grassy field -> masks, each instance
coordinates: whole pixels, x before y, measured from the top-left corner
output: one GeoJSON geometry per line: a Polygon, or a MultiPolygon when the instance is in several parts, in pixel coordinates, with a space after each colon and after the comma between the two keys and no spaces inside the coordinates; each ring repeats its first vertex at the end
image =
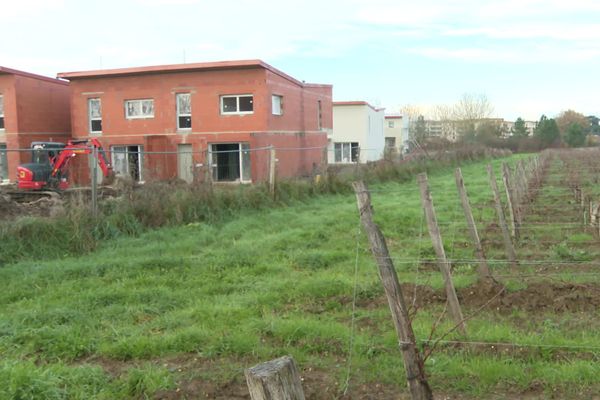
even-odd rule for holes
{"type": "MultiPolygon", "coordinates": [[[[16,263],[0,269],[0,399],[220,398],[245,398],[244,368],[286,354],[292,354],[301,368],[307,398],[398,398],[407,395],[402,362],[389,312],[365,238],[360,230],[354,195],[323,195],[283,208],[243,212],[240,216],[218,224],[191,223],[184,226],[158,229],[138,237],[108,241],[90,255],[16,263]]],[[[592,270],[598,257],[598,241],[580,226],[566,225],[580,220],[565,177],[569,161],[553,160],[547,181],[528,213],[518,254],[525,260],[516,272],[500,261],[491,263],[494,272],[509,290],[468,322],[468,339],[451,333],[445,340],[483,343],[469,346],[444,341],[427,361],[426,367],[434,393],[463,398],[586,398],[600,391],[600,321],[597,310],[600,286],[592,270]]],[[[385,234],[408,299],[418,311],[413,322],[418,339],[428,338],[444,307],[441,275],[431,260],[434,254],[424,226],[417,185],[413,183],[388,183],[371,186],[376,219],[385,234]]],[[[430,175],[431,190],[449,258],[465,261],[454,263],[454,279],[466,316],[498,293],[476,286],[477,275],[451,168],[430,175]]],[[[484,162],[463,165],[463,174],[489,259],[504,259],[484,162]]],[[[432,337],[437,337],[452,325],[443,317],[432,337]]],[[[498,174],[501,159],[493,162],[498,174]]]]}

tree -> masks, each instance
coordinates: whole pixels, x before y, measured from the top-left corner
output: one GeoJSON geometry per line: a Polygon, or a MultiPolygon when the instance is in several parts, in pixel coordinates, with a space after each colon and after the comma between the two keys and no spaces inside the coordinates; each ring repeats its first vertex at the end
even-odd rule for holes
{"type": "Polygon", "coordinates": [[[420,115],[416,119],[415,123],[410,125],[410,130],[409,135],[410,133],[411,138],[420,144],[423,144],[428,135],[426,124],[424,116],[420,115]]]}
{"type": "Polygon", "coordinates": [[[567,129],[566,133],[565,138],[566,143],[571,147],[580,147],[584,145],[586,141],[587,134],[578,123],[572,123],[567,129]]]}
{"type": "Polygon", "coordinates": [[[494,108],[484,94],[477,95],[465,93],[454,106],[452,113],[453,119],[460,120],[476,121],[490,117],[494,111],[494,108]]]}
{"type": "Polygon", "coordinates": [[[466,139],[475,137],[477,133],[476,129],[477,125],[477,122],[490,117],[495,109],[484,94],[477,95],[465,93],[452,108],[450,113],[451,119],[455,122],[458,133],[462,138],[466,139]]]}
{"type": "Polygon", "coordinates": [[[526,127],[525,122],[522,118],[519,117],[515,122],[514,126],[512,130],[512,133],[514,137],[521,138],[527,137],[529,133],[526,127]]]}
{"type": "Polygon", "coordinates": [[[543,114],[540,119],[534,132],[534,136],[540,139],[541,142],[544,147],[548,147],[560,142],[560,133],[557,125],[555,119],[549,119],[543,114]]]}
{"type": "Polygon", "coordinates": [[[556,119],[556,123],[559,129],[560,133],[563,137],[567,134],[567,131],[572,124],[576,124],[580,126],[582,130],[585,134],[589,133],[590,127],[590,121],[582,114],[572,110],[568,110],[562,112],[556,119]]]}

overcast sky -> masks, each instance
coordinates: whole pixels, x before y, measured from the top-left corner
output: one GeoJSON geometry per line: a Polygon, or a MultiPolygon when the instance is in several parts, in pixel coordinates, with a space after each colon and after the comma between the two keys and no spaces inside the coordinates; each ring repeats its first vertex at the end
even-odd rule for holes
{"type": "Polygon", "coordinates": [[[600,0],[458,0],[452,1],[430,0],[296,0],[292,2],[262,0],[0,0],[0,65],[50,76],[61,72],[105,68],[258,58],[303,81],[334,84],[334,100],[365,100],[392,113],[407,104],[419,105],[452,104],[464,93],[485,94],[494,106],[496,116],[512,120],[519,116],[535,121],[543,114],[553,116],[568,108],[587,114],[600,114],[600,0]]]}

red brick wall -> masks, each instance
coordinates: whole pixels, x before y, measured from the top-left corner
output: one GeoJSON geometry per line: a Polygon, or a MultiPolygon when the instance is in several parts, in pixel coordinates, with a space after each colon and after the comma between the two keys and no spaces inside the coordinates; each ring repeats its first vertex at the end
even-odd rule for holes
{"type": "Polygon", "coordinates": [[[28,149],[33,141],[45,141],[66,142],[70,136],[70,91],[67,83],[19,75],[6,74],[0,76],[0,92],[4,97],[5,132],[0,134],[0,141],[7,144],[8,171],[10,180],[16,180],[17,166],[23,163],[30,162],[30,152],[16,151],[19,149],[28,149]]]}
{"type": "Polygon", "coordinates": [[[176,111],[175,94],[179,92],[192,92],[192,132],[254,131],[266,129],[266,113],[270,108],[270,103],[266,104],[264,95],[265,89],[264,69],[246,69],[248,70],[189,72],[88,79],[75,79],[72,83],[72,121],[74,137],[85,137],[89,135],[87,98],[99,97],[102,103],[102,137],[126,135],[165,134],[178,134],[176,128],[176,111]],[[254,94],[254,113],[250,115],[220,115],[220,94],[254,94]],[[124,100],[154,98],[155,118],[143,119],[125,119],[124,100]]]}
{"type": "Polygon", "coordinates": [[[70,93],[68,83],[64,82],[43,80],[25,76],[15,75],[15,82],[17,106],[18,133],[70,133],[71,129],[70,122],[70,93]]]}
{"type": "MultiPolygon", "coordinates": [[[[146,152],[165,151],[177,152],[177,144],[188,143],[192,145],[194,163],[205,163],[205,152],[210,143],[249,142],[251,150],[272,145],[281,148],[324,147],[327,143],[326,132],[317,130],[317,99],[322,103],[323,128],[332,128],[331,86],[305,88],[299,84],[263,68],[137,75],[121,77],[77,78],[71,82],[73,136],[77,138],[89,137],[88,98],[100,98],[102,103],[102,134],[98,136],[107,151],[115,145],[143,145],[146,152]],[[220,115],[220,96],[228,94],[253,94],[254,113],[249,115],[220,115]],[[177,132],[175,93],[192,92],[192,131],[187,133],[177,132]],[[154,98],[154,118],[144,119],[125,119],[124,100],[154,98]],[[283,116],[272,115],[271,94],[283,95],[283,116]]],[[[320,164],[322,157],[321,149],[304,150],[287,150],[278,152],[278,176],[285,177],[309,175],[315,166],[320,164]]],[[[177,155],[160,155],[146,154],[144,158],[144,177],[161,179],[177,177],[177,155]]],[[[267,180],[269,151],[263,150],[251,152],[252,179],[256,182],[267,180]]]]}

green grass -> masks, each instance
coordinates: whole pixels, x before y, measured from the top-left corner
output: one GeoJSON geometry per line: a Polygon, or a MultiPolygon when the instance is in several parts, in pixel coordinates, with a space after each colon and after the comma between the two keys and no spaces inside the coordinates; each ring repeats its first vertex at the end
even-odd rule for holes
{"type": "MultiPolygon", "coordinates": [[[[360,230],[354,195],[345,192],[291,201],[290,207],[245,209],[237,216],[218,223],[193,222],[106,241],[95,251],[77,258],[57,254],[50,260],[28,260],[0,268],[0,398],[69,399],[151,398],[162,392],[209,382],[225,391],[228,385],[243,387],[243,368],[286,354],[292,354],[306,375],[323,370],[331,381],[330,393],[337,393],[343,385],[348,367],[355,264],[358,268],[356,286],[358,303],[350,369],[351,388],[378,383],[392,387],[399,393],[407,390],[397,340],[366,239],[360,230]]],[[[588,351],[535,348],[540,344],[600,348],[600,326],[596,313],[530,313],[516,309],[508,314],[488,310],[468,321],[469,341],[510,342],[531,345],[525,351],[505,354],[467,348],[440,347],[426,363],[434,392],[457,393],[475,398],[506,392],[519,393],[538,381],[548,390],[557,389],[567,398],[584,389],[600,389],[596,350],[588,351]]],[[[439,291],[444,286],[435,266],[417,268],[415,261],[434,258],[423,219],[417,185],[413,182],[388,182],[371,185],[375,218],[386,236],[401,282],[425,284],[439,291]]],[[[430,174],[431,189],[448,257],[463,260],[474,259],[456,192],[452,168],[444,168],[430,174]]],[[[484,162],[463,164],[463,174],[481,232],[496,221],[484,162]]],[[[576,233],[555,243],[555,254],[538,253],[530,245],[531,256],[560,259],[581,257],[575,244],[591,240],[584,232],[576,233]]],[[[435,303],[421,308],[413,324],[418,338],[427,338],[443,307],[435,303]]],[[[455,286],[462,289],[477,279],[476,264],[466,261],[454,264],[455,286]]],[[[504,259],[502,243],[487,247],[489,258],[504,259]]],[[[496,273],[510,273],[507,264],[491,264],[496,273]]],[[[444,318],[435,336],[452,325],[444,318]]],[[[490,231],[481,236],[500,240],[498,234],[490,231]]],[[[526,283],[516,280],[510,290],[522,288],[526,283]]],[[[498,175],[501,159],[493,162],[498,175]]],[[[534,231],[530,242],[534,244],[539,233],[534,231]]],[[[453,333],[448,340],[464,339],[453,333]]],[[[475,311],[466,307],[465,314],[475,311]]]]}

